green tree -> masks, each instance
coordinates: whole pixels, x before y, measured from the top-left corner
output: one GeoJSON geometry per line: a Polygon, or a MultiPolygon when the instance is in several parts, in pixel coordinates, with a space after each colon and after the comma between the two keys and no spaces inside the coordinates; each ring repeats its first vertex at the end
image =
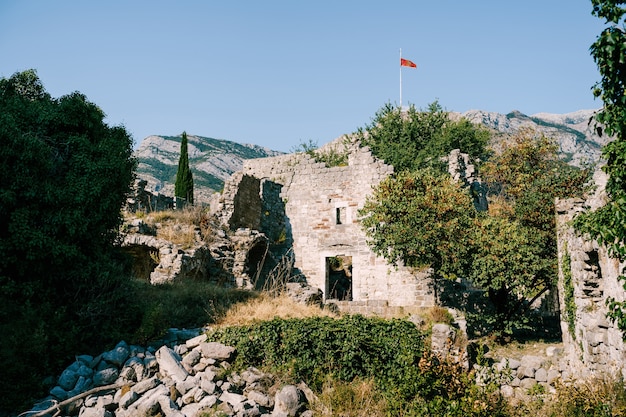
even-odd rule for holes
{"type": "Polygon", "coordinates": [[[496,310],[496,330],[511,329],[515,318],[524,316],[534,301],[550,290],[555,288],[557,277],[557,251],[555,213],[554,201],[556,197],[563,198],[581,196],[586,182],[589,177],[589,172],[568,165],[557,156],[558,146],[554,140],[531,130],[523,130],[502,145],[502,151],[483,164],[481,171],[482,178],[489,186],[490,213],[478,226],[475,241],[475,258],[473,262],[471,277],[473,283],[486,291],[496,310]]]}
{"type": "Polygon", "coordinates": [[[53,100],[46,91],[33,69],[0,80],[0,250],[0,349],[0,365],[5,377],[0,380],[0,404],[7,409],[20,405],[46,375],[54,372],[77,351],[91,351],[119,335],[118,326],[132,326],[132,317],[125,315],[132,296],[126,285],[122,258],[116,247],[122,207],[132,184],[135,161],[132,156],[132,140],[123,127],[109,127],[103,122],[104,112],[77,92],[53,100]]]}
{"type": "MultiPolygon", "coordinates": [[[[598,132],[607,134],[616,138],[603,148],[603,156],[607,162],[603,168],[609,177],[606,188],[610,201],[597,211],[579,216],[576,220],[576,227],[582,232],[588,233],[606,246],[611,254],[621,260],[626,260],[626,83],[626,27],[624,18],[626,14],[626,2],[610,0],[592,0],[593,9],[592,14],[606,21],[609,26],[604,29],[589,49],[598,67],[601,79],[593,88],[593,95],[602,99],[603,107],[595,116],[598,132]]],[[[609,301],[609,317],[615,321],[626,337],[626,302],[609,301]]]]}
{"type": "Polygon", "coordinates": [[[192,204],[194,203],[193,176],[189,166],[188,153],[188,141],[186,132],[183,132],[181,142],[180,154],[175,184],[175,196],[184,199],[187,203],[192,204]]]}
{"type": "Polygon", "coordinates": [[[541,236],[531,228],[523,226],[520,222],[499,215],[483,215],[476,219],[472,242],[472,259],[468,277],[473,285],[484,290],[487,297],[493,307],[493,313],[483,311],[480,320],[484,323],[480,326],[499,335],[511,334],[515,328],[521,327],[528,318],[526,313],[532,304],[548,290],[552,287],[552,275],[552,259],[544,257],[541,236]]]}
{"type": "Polygon", "coordinates": [[[401,262],[410,267],[432,267],[438,276],[449,278],[461,277],[467,269],[468,253],[472,220],[476,213],[469,193],[451,180],[448,174],[441,174],[429,169],[410,172],[405,171],[382,181],[367,198],[366,203],[359,213],[362,225],[368,237],[370,246],[374,252],[394,264],[401,262]]]}
{"type": "Polygon", "coordinates": [[[484,158],[488,155],[487,146],[490,135],[486,129],[473,124],[464,119],[454,122],[436,101],[428,106],[427,111],[419,111],[412,105],[405,111],[388,103],[378,111],[370,124],[358,130],[356,134],[364,146],[369,146],[375,156],[394,166],[396,171],[413,170],[429,166],[444,170],[446,165],[441,162],[441,157],[448,155],[451,150],[458,149],[476,158],[484,158]]]}

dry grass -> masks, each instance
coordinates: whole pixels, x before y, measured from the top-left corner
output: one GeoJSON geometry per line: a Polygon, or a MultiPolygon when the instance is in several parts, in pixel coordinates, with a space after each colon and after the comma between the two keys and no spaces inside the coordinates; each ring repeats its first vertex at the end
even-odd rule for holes
{"type": "Polygon", "coordinates": [[[301,318],[323,316],[337,317],[337,315],[322,309],[318,306],[310,306],[297,303],[285,294],[283,294],[273,297],[266,293],[262,293],[257,297],[246,302],[234,305],[217,324],[220,326],[229,326],[246,325],[262,321],[271,320],[275,318],[301,318]]]}
{"type": "Polygon", "coordinates": [[[327,382],[323,388],[322,392],[314,403],[312,408],[316,415],[323,416],[360,417],[362,416],[375,417],[387,416],[387,403],[376,389],[373,380],[361,380],[357,378],[353,381],[349,383],[335,380],[327,382]]]}
{"type": "Polygon", "coordinates": [[[557,394],[540,397],[518,404],[511,409],[511,417],[524,417],[530,415],[537,417],[599,417],[622,416],[626,415],[626,393],[623,380],[598,379],[583,381],[568,385],[557,385],[557,394]]]}
{"type": "Polygon", "coordinates": [[[512,341],[504,345],[494,342],[488,337],[481,341],[488,346],[490,350],[487,354],[487,357],[493,358],[495,360],[499,360],[502,358],[520,358],[525,355],[546,356],[546,351],[548,347],[562,347],[562,343],[550,343],[537,340],[527,341],[529,342],[512,341]]]}
{"type": "Polygon", "coordinates": [[[165,224],[157,229],[157,237],[161,239],[167,240],[177,245],[181,245],[184,250],[192,247],[199,241],[199,236],[194,225],[182,224],[165,224]]]}
{"type": "Polygon", "coordinates": [[[206,216],[206,209],[200,206],[188,206],[181,210],[167,210],[152,212],[148,213],[143,220],[150,224],[172,222],[193,225],[199,225],[206,216]]]}
{"type": "Polygon", "coordinates": [[[181,210],[168,210],[149,212],[125,213],[125,221],[130,222],[132,218],[141,218],[147,225],[156,229],[156,234],[158,238],[170,241],[181,246],[185,249],[191,248],[197,243],[208,236],[214,235],[214,230],[217,226],[211,220],[205,208],[198,206],[188,206],[181,210]]]}

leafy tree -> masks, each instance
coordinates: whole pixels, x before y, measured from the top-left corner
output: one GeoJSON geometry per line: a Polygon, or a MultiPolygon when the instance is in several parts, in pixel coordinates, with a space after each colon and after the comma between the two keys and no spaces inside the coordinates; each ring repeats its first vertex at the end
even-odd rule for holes
{"type": "Polygon", "coordinates": [[[440,159],[454,149],[459,149],[463,152],[477,158],[484,158],[488,154],[486,147],[489,140],[489,132],[484,128],[472,124],[464,119],[454,122],[436,101],[428,106],[427,111],[418,111],[412,104],[406,112],[388,103],[377,112],[371,124],[359,129],[356,133],[362,144],[370,147],[375,156],[394,166],[396,171],[413,170],[430,166],[442,170],[444,166],[440,159]]]}
{"type": "Polygon", "coordinates": [[[473,285],[484,290],[495,311],[482,317],[487,329],[491,329],[497,333],[509,334],[526,320],[525,314],[529,307],[551,287],[552,281],[545,278],[552,277],[552,259],[544,257],[541,236],[529,227],[524,226],[519,222],[499,215],[485,215],[476,219],[472,243],[473,253],[468,277],[473,285]]]}
{"type": "MultiPolygon", "coordinates": [[[[374,190],[361,211],[362,223],[373,251],[393,263],[401,262],[412,267],[431,266],[438,277],[467,279],[475,286],[482,289],[493,307],[493,313],[489,318],[491,331],[511,333],[534,301],[554,286],[557,270],[554,207],[554,197],[567,197],[580,194],[589,173],[569,166],[557,158],[557,145],[552,139],[527,131],[513,137],[510,142],[504,143],[501,151],[481,166],[483,179],[490,184],[492,203],[490,213],[478,214],[473,207],[469,191],[452,182],[448,175],[434,169],[405,170],[383,181],[374,190]]],[[[442,144],[442,132],[430,136],[439,138],[435,143],[442,144]]],[[[460,124],[456,124],[463,131],[468,131],[460,124]]],[[[430,144],[423,149],[433,149],[430,144]]]]}
{"type": "Polygon", "coordinates": [[[127,315],[131,294],[127,289],[122,258],[115,246],[121,221],[121,208],[131,187],[135,162],[132,156],[132,140],[123,127],[110,127],[105,124],[103,111],[77,92],[55,99],[47,93],[33,69],[0,80],[0,237],[0,336],[0,365],[5,375],[0,382],[0,403],[5,408],[15,407],[41,383],[42,375],[48,375],[77,351],[89,351],[119,335],[118,326],[131,326],[133,317],[127,315]]]}
{"type": "Polygon", "coordinates": [[[439,276],[451,278],[462,276],[467,267],[470,232],[472,228],[472,219],[476,213],[471,199],[467,191],[452,181],[448,175],[438,173],[429,169],[410,172],[405,171],[382,181],[367,198],[366,202],[359,214],[373,251],[395,265],[401,262],[412,267],[432,267],[439,276]]]}
{"type": "MultiPolygon", "coordinates": [[[[591,54],[597,65],[602,79],[593,88],[593,95],[602,99],[603,107],[595,116],[597,131],[616,137],[603,148],[603,156],[607,162],[603,168],[609,177],[606,188],[610,200],[606,205],[592,213],[586,213],[576,218],[576,226],[580,231],[588,233],[606,246],[611,254],[622,261],[626,259],[626,83],[626,28],[624,18],[626,14],[626,2],[610,0],[592,0],[593,10],[592,14],[606,21],[609,26],[604,29],[590,48],[591,54]]],[[[610,300],[608,316],[615,321],[626,337],[626,303],[610,300]]]]}
{"type": "Polygon", "coordinates": [[[181,198],[185,199],[187,203],[193,204],[194,200],[193,183],[193,176],[189,166],[188,153],[188,141],[186,132],[183,132],[182,136],[179,161],[175,184],[175,196],[181,198]]]}
{"type": "Polygon", "coordinates": [[[502,151],[481,166],[481,174],[484,181],[489,184],[491,205],[489,214],[477,228],[475,255],[471,275],[473,283],[486,291],[496,310],[496,329],[501,330],[512,325],[511,321],[526,312],[535,300],[554,287],[557,277],[557,249],[554,199],[580,196],[589,177],[589,172],[568,165],[557,157],[558,146],[554,140],[530,130],[520,132],[502,145],[502,151]]]}

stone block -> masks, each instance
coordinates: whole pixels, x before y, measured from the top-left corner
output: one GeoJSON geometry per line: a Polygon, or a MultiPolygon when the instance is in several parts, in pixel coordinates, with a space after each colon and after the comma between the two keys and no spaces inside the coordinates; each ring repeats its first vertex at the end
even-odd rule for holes
{"type": "Polygon", "coordinates": [[[535,369],[531,366],[525,366],[521,365],[517,370],[517,374],[516,372],[517,377],[521,379],[522,380],[526,378],[534,378],[535,374],[535,369]]]}
{"type": "Polygon", "coordinates": [[[548,371],[547,371],[543,368],[539,368],[535,373],[534,377],[537,382],[547,382],[548,380],[548,371]]]}

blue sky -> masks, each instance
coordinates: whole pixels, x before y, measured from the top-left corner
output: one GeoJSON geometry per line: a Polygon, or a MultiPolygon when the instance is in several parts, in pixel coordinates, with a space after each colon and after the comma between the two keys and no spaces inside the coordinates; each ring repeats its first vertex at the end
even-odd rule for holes
{"type": "Polygon", "coordinates": [[[55,98],[79,90],[106,112],[108,124],[124,125],[138,144],[150,134],[177,135],[181,132],[260,145],[287,152],[302,143],[313,141],[320,145],[366,125],[386,102],[399,104],[399,51],[419,67],[402,69],[403,103],[423,108],[437,99],[446,110],[462,112],[473,109],[507,113],[514,109],[530,115],[539,112],[562,113],[601,107],[602,103],[592,97],[591,87],[600,77],[588,49],[605,24],[591,14],[591,0],[536,0],[514,1],[493,0],[371,1],[367,0],[265,1],[170,1],[0,0],[0,77],[8,77],[17,71],[35,68],[47,91],[55,98]]]}

